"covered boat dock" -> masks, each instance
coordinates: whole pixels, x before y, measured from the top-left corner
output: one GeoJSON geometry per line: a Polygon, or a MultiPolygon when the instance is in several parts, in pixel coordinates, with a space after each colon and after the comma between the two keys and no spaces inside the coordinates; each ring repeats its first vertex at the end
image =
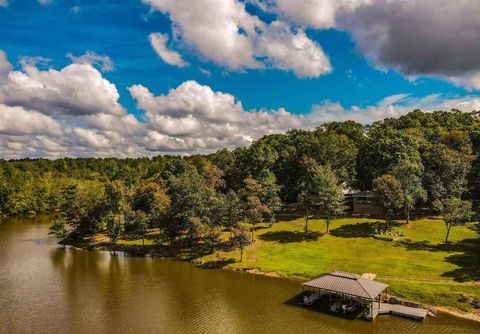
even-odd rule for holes
{"type": "Polygon", "coordinates": [[[426,317],[428,310],[385,302],[387,295],[388,285],[356,274],[345,272],[337,271],[321,275],[309,281],[302,283],[302,289],[304,293],[303,304],[308,306],[313,304],[324,297],[328,296],[329,300],[329,308],[331,312],[344,314],[355,311],[359,309],[363,309],[363,318],[370,320],[375,319],[378,314],[392,314],[422,320],[426,317]],[[381,298],[383,294],[385,298],[381,298]]]}

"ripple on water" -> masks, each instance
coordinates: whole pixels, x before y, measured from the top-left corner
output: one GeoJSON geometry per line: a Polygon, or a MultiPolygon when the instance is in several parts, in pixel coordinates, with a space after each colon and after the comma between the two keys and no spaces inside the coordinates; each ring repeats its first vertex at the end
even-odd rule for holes
{"type": "Polygon", "coordinates": [[[224,271],[199,269],[188,263],[181,263],[155,258],[141,258],[112,256],[108,253],[59,249],[51,239],[47,239],[48,224],[35,223],[35,217],[23,222],[5,223],[0,224],[0,322],[0,333],[141,333],[273,333],[311,333],[340,334],[344,333],[405,334],[417,333],[422,334],[467,334],[480,333],[480,326],[475,323],[441,314],[437,319],[429,318],[424,323],[382,315],[372,323],[358,320],[351,321],[289,305],[284,303],[300,291],[299,282],[224,271]]]}

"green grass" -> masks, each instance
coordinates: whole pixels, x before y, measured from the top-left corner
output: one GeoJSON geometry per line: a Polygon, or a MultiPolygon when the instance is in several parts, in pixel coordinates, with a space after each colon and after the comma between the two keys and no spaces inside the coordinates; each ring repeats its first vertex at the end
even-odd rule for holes
{"type": "MultiPolygon", "coordinates": [[[[274,272],[285,277],[305,279],[327,272],[338,270],[360,273],[376,273],[377,279],[390,284],[389,292],[399,297],[428,304],[455,307],[464,310],[471,310],[470,305],[458,302],[458,298],[464,293],[480,300],[480,234],[466,226],[452,228],[450,236],[451,245],[444,247],[445,226],[443,222],[438,220],[422,220],[412,221],[408,226],[401,221],[394,226],[394,230],[405,232],[405,237],[395,241],[376,240],[372,237],[378,224],[384,224],[373,219],[357,218],[346,218],[333,221],[330,226],[330,234],[325,234],[326,227],[323,220],[309,220],[309,235],[303,234],[304,218],[292,219],[276,223],[270,228],[265,224],[260,224],[256,232],[256,241],[245,249],[243,262],[225,260],[239,258],[239,250],[221,251],[197,259],[204,263],[221,263],[227,267],[247,269],[255,268],[265,272],[274,272]]],[[[141,245],[141,240],[120,240],[118,244],[141,245]]],[[[153,241],[148,237],[145,245],[151,245],[153,241]]]]}
{"type": "MultiPolygon", "coordinates": [[[[452,244],[446,247],[443,244],[445,226],[443,222],[435,220],[420,220],[395,226],[395,230],[404,232],[406,236],[402,241],[384,241],[371,238],[377,220],[356,218],[338,219],[331,223],[331,234],[323,234],[326,228],[323,220],[311,220],[309,224],[311,235],[307,239],[302,232],[304,222],[302,218],[291,221],[284,221],[277,223],[271,228],[258,229],[256,233],[257,241],[246,249],[243,262],[236,262],[227,266],[239,268],[255,268],[267,272],[275,272],[282,276],[297,278],[308,278],[329,271],[340,270],[361,273],[369,272],[377,274],[377,279],[387,282],[390,286],[390,291],[397,296],[430,304],[452,306],[466,310],[471,308],[466,304],[461,304],[457,300],[461,294],[467,294],[480,299],[480,242],[478,233],[466,227],[456,227],[452,230],[450,239],[452,244]]],[[[238,251],[220,253],[225,258],[238,257],[238,251]]]]}

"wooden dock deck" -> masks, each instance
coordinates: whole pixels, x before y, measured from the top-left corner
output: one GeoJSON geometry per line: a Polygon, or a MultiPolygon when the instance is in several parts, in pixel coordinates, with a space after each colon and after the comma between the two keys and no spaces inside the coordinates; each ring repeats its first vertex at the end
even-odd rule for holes
{"type": "Polygon", "coordinates": [[[390,314],[398,316],[406,317],[418,320],[424,320],[428,313],[428,311],[424,309],[405,306],[397,304],[381,303],[379,307],[377,303],[374,303],[373,314],[373,319],[380,314],[390,314]]]}

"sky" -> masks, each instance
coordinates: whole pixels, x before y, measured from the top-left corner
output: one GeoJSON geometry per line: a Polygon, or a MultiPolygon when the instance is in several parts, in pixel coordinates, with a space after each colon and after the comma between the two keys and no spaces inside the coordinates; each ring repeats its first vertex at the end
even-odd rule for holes
{"type": "Polygon", "coordinates": [[[132,0],[118,1],[96,0],[0,0],[0,158],[123,157],[202,153],[247,145],[263,135],[298,128],[311,129],[325,122],[351,119],[366,124],[388,117],[398,117],[416,108],[427,111],[458,109],[466,111],[480,110],[480,2],[476,0],[205,0],[132,0]]]}

